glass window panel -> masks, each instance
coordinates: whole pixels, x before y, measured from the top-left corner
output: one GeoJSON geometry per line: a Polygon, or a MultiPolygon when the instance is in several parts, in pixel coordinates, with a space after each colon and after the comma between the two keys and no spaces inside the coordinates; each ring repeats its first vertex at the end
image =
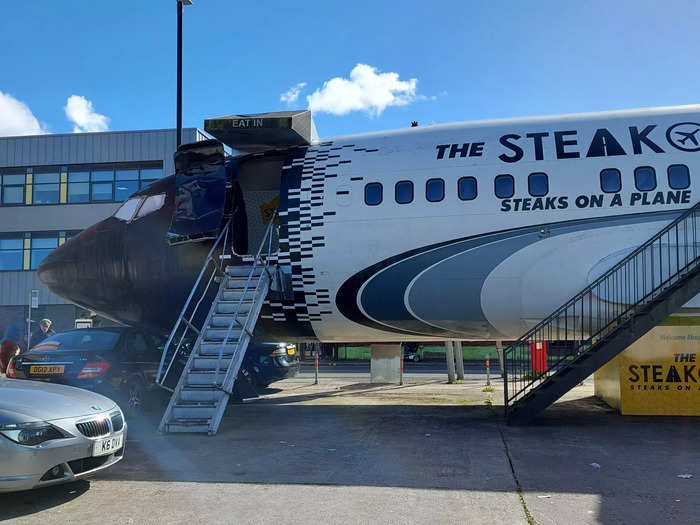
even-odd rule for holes
{"type": "MultiPolygon", "coordinates": [[[[11,250],[0,249],[0,270],[22,270],[22,265],[23,255],[21,249],[11,250]]],[[[21,239],[20,244],[21,246],[21,239]]]]}
{"type": "Polygon", "coordinates": [[[498,198],[511,198],[514,194],[514,180],[512,176],[508,175],[500,175],[495,178],[495,193],[498,198]]]}
{"type": "Polygon", "coordinates": [[[31,240],[31,248],[30,269],[37,269],[40,264],[49,253],[58,246],[58,237],[41,238],[33,237],[31,240]]]}
{"type": "Polygon", "coordinates": [[[68,184],[68,203],[80,203],[89,202],[90,198],[90,190],[88,182],[73,182],[68,184]]]}
{"type": "Polygon", "coordinates": [[[36,270],[43,260],[51,253],[52,249],[37,249],[31,251],[30,269],[36,270]]]}
{"type": "Polygon", "coordinates": [[[163,173],[161,168],[150,168],[146,169],[141,169],[141,180],[154,180],[162,177],[162,173],[163,173]]]}
{"type": "Polygon", "coordinates": [[[71,182],[89,182],[90,173],[88,172],[70,172],[68,175],[68,181],[71,182]]]}
{"type": "Polygon", "coordinates": [[[528,190],[530,195],[534,197],[539,197],[544,196],[549,192],[548,183],[548,176],[544,173],[531,173],[528,178],[528,190]]]}
{"type": "Polygon", "coordinates": [[[25,175],[23,174],[9,175],[5,174],[3,178],[3,183],[6,185],[25,185],[25,175]]]}
{"type": "Polygon", "coordinates": [[[461,200],[472,200],[476,198],[477,194],[477,183],[475,177],[463,177],[458,180],[458,195],[461,200]]]}
{"type": "Polygon", "coordinates": [[[31,240],[31,249],[40,248],[54,248],[58,246],[58,237],[33,237],[31,240]]]}
{"type": "Polygon", "coordinates": [[[14,238],[9,239],[0,239],[0,250],[5,250],[22,249],[23,245],[22,239],[14,238]]]}
{"type": "Polygon", "coordinates": [[[33,181],[35,184],[50,183],[56,183],[60,182],[59,173],[35,173],[33,181]]]}
{"type": "Polygon", "coordinates": [[[634,175],[635,179],[635,184],[636,188],[640,191],[650,191],[656,189],[656,176],[654,168],[650,167],[640,167],[635,169],[634,175]]]}
{"type": "Polygon", "coordinates": [[[601,186],[602,191],[608,193],[612,193],[621,191],[621,175],[619,170],[615,169],[605,169],[600,172],[601,186]]]}
{"type": "Polygon", "coordinates": [[[138,175],[139,173],[137,169],[121,169],[116,171],[116,180],[138,180],[138,175]]]}
{"type": "Polygon", "coordinates": [[[112,181],[114,178],[114,174],[113,170],[93,170],[91,173],[91,180],[94,182],[99,182],[112,181]]]}
{"type": "Polygon", "coordinates": [[[59,188],[59,184],[33,184],[33,204],[55,204],[59,203],[59,197],[60,193],[59,188]]]}
{"type": "Polygon", "coordinates": [[[120,207],[114,215],[117,218],[121,220],[128,221],[132,219],[138,207],[142,200],[141,198],[134,198],[127,201],[120,207]]]}
{"type": "Polygon", "coordinates": [[[669,166],[668,171],[668,180],[670,188],[677,190],[689,188],[690,184],[690,176],[688,166],[678,164],[669,166]]]}
{"type": "Polygon", "coordinates": [[[382,184],[378,183],[370,183],[365,186],[365,204],[373,206],[378,205],[382,202],[383,196],[383,189],[382,184]]]}
{"type": "Polygon", "coordinates": [[[400,204],[404,204],[412,202],[414,197],[414,187],[412,181],[401,181],[396,183],[395,190],[395,198],[396,202],[400,204]]]}
{"type": "Polygon", "coordinates": [[[141,207],[138,212],[137,217],[138,218],[145,216],[156,211],[162,207],[165,201],[165,194],[159,194],[150,196],[146,199],[141,207]]]}
{"type": "Polygon", "coordinates": [[[120,181],[115,183],[115,201],[121,202],[125,200],[134,193],[139,190],[139,181],[120,181]]]}
{"type": "Polygon", "coordinates": [[[426,199],[430,202],[438,202],[444,199],[444,179],[433,178],[435,179],[429,179],[426,184],[426,199]]]}
{"type": "Polygon", "coordinates": [[[3,204],[20,204],[24,202],[24,186],[4,186],[3,191],[3,204]]]}
{"type": "Polygon", "coordinates": [[[93,201],[109,201],[113,200],[112,191],[113,187],[113,183],[93,183],[92,186],[91,197],[93,201]]]}

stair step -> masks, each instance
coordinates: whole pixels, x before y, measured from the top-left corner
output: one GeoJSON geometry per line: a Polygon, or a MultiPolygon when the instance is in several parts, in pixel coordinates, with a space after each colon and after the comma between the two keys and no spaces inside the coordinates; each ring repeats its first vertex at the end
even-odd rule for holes
{"type": "Polygon", "coordinates": [[[239,315],[248,314],[252,308],[253,304],[253,299],[249,299],[241,302],[237,301],[219,301],[216,306],[215,310],[216,314],[232,314],[236,312],[237,308],[239,315]]]}
{"type": "Polygon", "coordinates": [[[220,384],[224,377],[226,372],[225,370],[220,370],[217,378],[214,370],[190,370],[186,378],[186,386],[206,386],[213,388],[215,384],[220,384]]]}
{"type": "MultiPolygon", "coordinates": [[[[218,314],[213,315],[210,321],[210,326],[213,327],[223,328],[227,328],[233,323],[234,328],[240,328],[240,326],[235,320],[235,316],[232,314],[220,314],[216,313],[218,314]]],[[[238,319],[241,324],[245,324],[247,318],[247,314],[239,314],[238,319]]]]}
{"type": "MultiPolygon", "coordinates": [[[[221,342],[202,342],[200,345],[198,354],[201,356],[218,356],[219,352],[222,347],[221,342]]],[[[238,347],[238,342],[229,342],[223,345],[222,355],[226,355],[228,356],[232,355],[236,352],[238,347]]]]}
{"type": "MultiPolygon", "coordinates": [[[[194,369],[201,370],[215,370],[218,362],[218,355],[211,355],[207,356],[195,356],[193,365],[194,369]]],[[[227,370],[231,362],[231,354],[227,357],[222,356],[220,366],[220,370],[227,370]]]]}
{"type": "Polygon", "coordinates": [[[191,432],[193,433],[198,432],[208,433],[211,419],[172,419],[166,425],[166,432],[191,432]]]}
{"type": "Polygon", "coordinates": [[[227,278],[226,285],[226,290],[231,290],[244,289],[247,284],[250,291],[255,289],[259,279],[257,277],[253,277],[249,282],[247,275],[243,277],[231,277],[227,278]]]}
{"type": "Polygon", "coordinates": [[[204,420],[210,420],[213,416],[216,409],[216,403],[196,403],[186,402],[175,404],[173,407],[172,415],[175,420],[195,420],[199,421],[204,420]]]}
{"type": "Polygon", "coordinates": [[[243,332],[240,328],[234,328],[229,331],[225,328],[207,328],[204,333],[204,340],[207,342],[219,342],[224,340],[228,334],[227,342],[233,343],[238,342],[240,337],[243,332]]]}
{"type": "Polygon", "coordinates": [[[180,391],[179,402],[217,402],[225,393],[220,390],[205,386],[187,385],[180,391]]]}
{"type": "MultiPolygon", "coordinates": [[[[227,275],[232,276],[243,276],[248,277],[253,267],[252,265],[241,265],[239,266],[227,266],[225,269],[227,275]]],[[[259,266],[255,268],[254,275],[261,275],[264,270],[263,266],[259,266]]]]}
{"type": "Polygon", "coordinates": [[[224,289],[222,293],[222,299],[227,302],[239,301],[243,296],[245,300],[253,300],[255,296],[255,290],[253,286],[246,291],[245,298],[242,289],[234,289],[232,290],[224,289]]]}

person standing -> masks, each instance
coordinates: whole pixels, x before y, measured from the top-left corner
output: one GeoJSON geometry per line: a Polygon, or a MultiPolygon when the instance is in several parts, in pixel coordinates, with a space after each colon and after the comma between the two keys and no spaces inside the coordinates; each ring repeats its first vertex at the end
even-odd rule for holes
{"type": "Polygon", "coordinates": [[[31,336],[31,345],[32,347],[38,344],[47,338],[57,333],[51,328],[52,324],[51,320],[44,318],[39,323],[39,330],[36,330],[31,336]]]}
{"type": "Polygon", "coordinates": [[[9,325],[6,329],[3,337],[0,341],[0,373],[5,373],[8,364],[11,358],[19,352],[19,347],[16,342],[19,332],[19,331],[15,325],[9,325]]]}

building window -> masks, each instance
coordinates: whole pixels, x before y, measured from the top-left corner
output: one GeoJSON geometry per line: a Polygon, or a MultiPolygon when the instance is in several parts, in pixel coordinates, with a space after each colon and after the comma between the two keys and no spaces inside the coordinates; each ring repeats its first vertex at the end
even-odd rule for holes
{"type": "Polygon", "coordinates": [[[114,200],[113,194],[114,178],[114,170],[107,170],[97,169],[91,171],[91,201],[110,201],[114,200]]]}
{"type": "Polygon", "coordinates": [[[667,173],[668,175],[668,182],[671,189],[678,190],[687,189],[690,185],[690,176],[688,166],[680,164],[676,164],[668,167],[667,173]]]}
{"type": "Polygon", "coordinates": [[[50,173],[35,173],[33,176],[33,196],[32,200],[33,204],[58,204],[60,201],[60,176],[58,172],[54,172],[50,173]]]}
{"type": "Polygon", "coordinates": [[[536,197],[541,197],[547,195],[549,190],[548,185],[548,178],[546,174],[541,172],[539,173],[531,173],[528,177],[528,191],[531,196],[536,197]]]}
{"type": "Polygon", "coordinates": [[[443,200],[445,195],[445,187],[444,180],[439,178],[429,179],[426,183],[426,199],[430,202],[438,202],[443,200]]]}
{"type": "Polygon", "coordinates": [[[603,169],[600,173],[600,178],[601,190],[606,193],[615,193],[621,191],[621,172],[617,169],[612,168],[610,169],[603,169]]]}
{"type": "Polygon", "coordinates": [[[514,178],[510,175],[498,175],[494,181],[494,190],[497,197],[503,199],[507,198],[511,198],[514,194],[514,178]]]}
{"type": "Polygon", "coordinates": [[[476,198],[477,194],[477,180],[473,177],[463,177],[458,180],[458,195],[461,200],[472,200],[476,198]]]}
{"type": "Polygon", "coordinates": [[[414,184],[410,181],[401,181],[396,183],[395,188],[395,198],[396,202],[400,204],[404,204],[412,202],[414,197],[414,184]]]}
{"type": "Polygon", "coordinates": [[[0,271],[5,270],[22,270],[23,254],[23,240],[20,238],[0,238],[0,271]]]}
{"type": "Polygon", "coordinates": [[[120,202],[125,200],[139,190],[139,169],[116,169],[115,176],[116,181],[115,186],[115,193],[114,200],[120,202]]]}
{"type": "Polygon", "coordinates": [[[140,189],[142,189],[163,176],[163,172],[162,168],[144,168],[140,170],[140,189]]]}
{"type": "Polygon", "coordinates": [[[654,168],[646,166],[647,167],[639,167],[634,170],[635,185],[638,191],[651,191],[655,189],[657,184],[656,181],[656,176],[654,168]]]}
{"type": "Polygon", "coordinates": [[[5,174],[0,177],[0,202],[3,204],[23,204],[25,199],[25,183],[26,177],[24,173],[20,174],[5,174]]]}
{"type": "Polygon", "coordinates": [[[72,171],[68,173],[68,184],[67,199],[69,203],[85,203],[90,201],[90,186],[89,182],[90,178],[90,173],[87,171],[72,171]]]}
{"type": "Polygon", "coordinates": [[[58,246],[58,239],[57,235],[52,237],[31,237],[31,259],[30,267],[32,270],[36,270],[40,264],[48,254],[58,246]]]}
{"type": "Polygon", "coordinates": [[[365,204],[372,206],[378,205],[382,202],[383,196],[383,188],[381,183],[378,183],[368,183],[365,187],[365,204]]]}

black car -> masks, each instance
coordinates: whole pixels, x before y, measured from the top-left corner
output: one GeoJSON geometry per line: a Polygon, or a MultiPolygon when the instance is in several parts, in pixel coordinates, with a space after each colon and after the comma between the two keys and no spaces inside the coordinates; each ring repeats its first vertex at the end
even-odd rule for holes
{"type": "Polygon", "coordinates": [[[254,385],[259,388],[265,388],[273,382],[293,377],[300,371],[300,364],[295,346],[282,343],[263,343],[253,345],[247,350],[242,366],[250,376],[254,385]]]}
{"type": "Polygon", "coordinates": [[[146,399],[148,390],[157,388],[154,381],[158,369],[163,341],[159,338],[135,329],[123,327],[77,329],[52,335],[26,352],[15,357],[13,377],[66,384],[96,391],[108,396],[126,401],[129,407],[136,408],[143,404],[146,399]]]}

